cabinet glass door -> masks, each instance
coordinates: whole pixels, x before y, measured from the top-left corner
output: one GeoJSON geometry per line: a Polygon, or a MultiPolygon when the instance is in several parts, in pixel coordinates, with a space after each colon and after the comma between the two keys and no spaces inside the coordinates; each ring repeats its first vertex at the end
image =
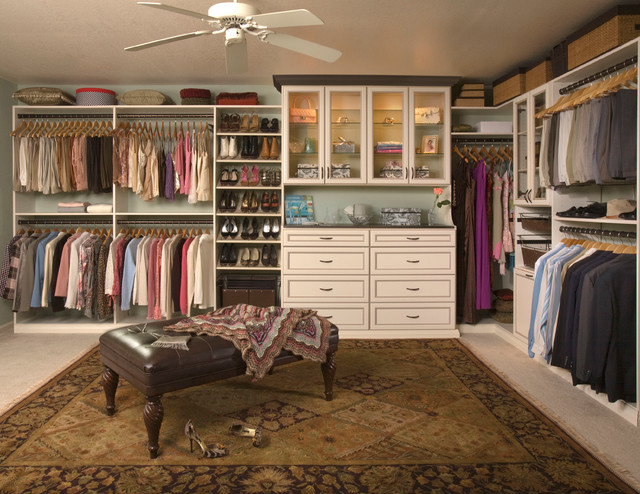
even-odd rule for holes
{"type": "Polygon", "coordinates": [[[542,118],[535,119],[536,114],[546,108],[546,92],[545,91],[533,95],[532,100],[534,108],[531,118],[534,119],[534,146],[533,153],[534,159],[532,173],[532,199],[539,201],[546,201],[547,190],[546,187],[541,187],[540,182],[540,154],[542,135],[542,118]]]}
{"type": "Polygon", "coordinates": [[[516,200],[526,203],[530,202],[529,196],[530,192],[529,179],[528,156],[528,114],[527,97],[514,103],[514,122],[515,126],[514,130],[515,158],[516,156],[515,169],[515,180],[516,200]]]}
{"type": "Polygon", "coordinates": [[[449,99],[447,91],[443,89],[433,90],[424,90],[412,90],[410,94],[410,104],[412,115],[413,130],[410,134],[410,140],[409,181],[414,183],[425,182],[448,182],[449,174],[446,156],[448,152],[448,139],[445,130],[449,126],[446,121],[448,114],[447,103],[449,99]]]}
{"type": "Polygon", "coordinates": [[[327,156],[325,171],[326,182],[337,184],[344,183],[364,183],[366,179],[365,167],[366,133],[363,121],[365,117],[365,88],[352,88],[348,89],[327,87],[325,94],[327,113],[325,138],[325,156],[327,156]]]}
{"type": "Polygon", "coordinates": [[[323,88],[311,87],[293,87],[284,89],[285,113],[283,117],[285,124],[283,142],[288,143],[288,148],[283,150],[283,172],[286,180],[290,183],[320,183],[324,181],[324,150],[322,126],[323,122],[324,92],[323,88]]]}
{"type": "Polygon", "coordinates": [[[401,182],[406,183],[408,178],[407,161],[407,127],[406,113],[408,94],[408,89],[388,88],[368,89],[368,145],[369,149],[368,158],[368,183],[382,182],[393,183],[401,182]]]}

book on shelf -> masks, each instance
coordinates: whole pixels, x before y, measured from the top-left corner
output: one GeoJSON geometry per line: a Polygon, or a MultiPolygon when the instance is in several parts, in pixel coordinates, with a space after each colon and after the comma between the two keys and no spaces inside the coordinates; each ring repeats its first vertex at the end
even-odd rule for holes
{"type": "Polygon", "coordinates": [[[313,223],[315,220],[312,195],[285,195],[285,220],[286,224],[296,224],[313,223]]]}

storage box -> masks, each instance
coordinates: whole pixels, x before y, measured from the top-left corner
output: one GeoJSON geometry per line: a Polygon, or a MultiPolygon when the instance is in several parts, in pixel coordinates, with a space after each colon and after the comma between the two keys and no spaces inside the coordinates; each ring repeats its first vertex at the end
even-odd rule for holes
{"type": "Polygon", "coordinates": [[[331,178],[350,178],[350,164],[331,164],[331,178]]]}
{"type": "Polygon", "coordinates": [[[112,105],[116,105],[116,93],[110,90],[101,88],[80,88],[76,90],[76,105],[83,106],[91,106],[112,105]]]}
{"type": "Polygon", "coordinates": [[[263,307],[267,307],[277,305],[278,282],[277,278],[272,276],[248,275],[236,275],[229,276],[221,280],[221,305],[226,306],[238,304],[248,304],[263,307]]]}
{"type": "Polygon", "coordinates": [[[318,164],[299,163],[297,166],[297,178],[319,178],[318,168],[318,164]]]}
{"type": "Polygon", "coordinates": [[[427,166],[420,166],[415,168],[415,177],[416,179],[420,179],[429,178],[429,167],[427,166]]]}
{"type": "Polygon", "coordinates": [[[355,143],[351,141],[345,140],[341,138],[341,141],[332,143],[332,148],[334,153],[355,153],[355,143]]]}
{"type": "Polygon", "coordinates": [[[519,69],[500,78],[493,82],[493,104],[498,105],[524,93],[525,91],[525,75],[526,69],[520,67],[519,69]]]}
{"type": "Polygon", "coordinates": [[[404,170],[402,164],[397,161],[393,160],[388,162],[379,170],[379,178],[393,178],[402,179],[404,176],[404,170]]]}
{"type": "Polygon", "coordinates": [[[527,92],[541,86],[553,78],[551,59],[545,59],[545,60],[527,70],[525,74],[525,91],[527,92]]]}
{"type": "Polygon", "coordinates": [[[441,115],[440,108],[436,107],[417,107],[414,112],[415,114],[415,124],[437,124],[441,122],[441,115]]]}
{"type": "Polygon", "coordinates": [[[512,122],[506,121],[480,121],[475,127],[476,132],[485,133],[508,134],[513,132],[513,127],[512,122]]]}
{"type": "Polygon", "coordinates": [[[621,5],[610,10],[571,35],[567,39],[567,51],[568,69],[570,70],[614,48],[634,39],[640,35],[640,5],[621,5]]]}
{"type": "Polygon", "coordinates": [[[388,226],[420,226],[421,209],[417,208],[381,208],[381,216],[383,225],[388,226]]]}

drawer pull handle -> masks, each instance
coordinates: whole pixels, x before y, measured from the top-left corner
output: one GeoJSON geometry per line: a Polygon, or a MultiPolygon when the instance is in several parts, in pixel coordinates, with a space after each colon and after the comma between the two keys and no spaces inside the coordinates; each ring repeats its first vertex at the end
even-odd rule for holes
{"type": "Polygon", "coordinates": [[[533,275],[529,274],[525,274],[525,278],[526,277],[530,279],[533,279],[534,277],[533,275]]]}
{"type": "Polygon", "coordinates": [[[332,237],[320,237],[321,240],[331,240],[334,238],[332,237]]]}
{"type": "Polygon", "coordinates": [[[418,263],[421,261],[419,260],[406,260],[406,262],[411,263],[418,263]]]}
{"type": "Polygon", "coordinates": [[[418,240],[420,239],[420,237],[406,237],[407,240],[413,240],[411,241],[418,240]]]}
{"type": "Polygon", "coordinates": [[[322,291],[328,292],[333,290],[333,288],[320,288],[321,292],[322,291]]]}
{"type": "Polygon", "coordinates": [[[409,315],[406,315],[407,318],[415,319],[419,319],[420,316],[418,315],[413,316],[409,315]]]}
{"type": "Polygon", "coordinates": [[[334,261],[332,260],[322,260],[321,258],[320,262],[323,263],[331,263],[334,261]]]}
{"type": "Polygon", "coordinates": [[[421,289],[419,288],[411,288],[407,287],[406,290],[413,291],[418,291],[421,289]]]}

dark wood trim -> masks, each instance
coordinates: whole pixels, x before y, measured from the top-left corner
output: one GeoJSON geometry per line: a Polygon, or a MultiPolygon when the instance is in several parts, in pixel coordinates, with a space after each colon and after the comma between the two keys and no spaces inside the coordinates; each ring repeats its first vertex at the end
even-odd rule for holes
{"type": "Polygon", "coordinates": [[[461,80],[459,76],[420,76],[398,75],[355,75],[333,74],[293,74],[289,75],[273,75],[273,79],[274,85],[279,92],[283,86],[300,85],[312,85],[323,86],[327,85],[346,86],[352,85],[365,86],[452,86],[461,80]]]}

